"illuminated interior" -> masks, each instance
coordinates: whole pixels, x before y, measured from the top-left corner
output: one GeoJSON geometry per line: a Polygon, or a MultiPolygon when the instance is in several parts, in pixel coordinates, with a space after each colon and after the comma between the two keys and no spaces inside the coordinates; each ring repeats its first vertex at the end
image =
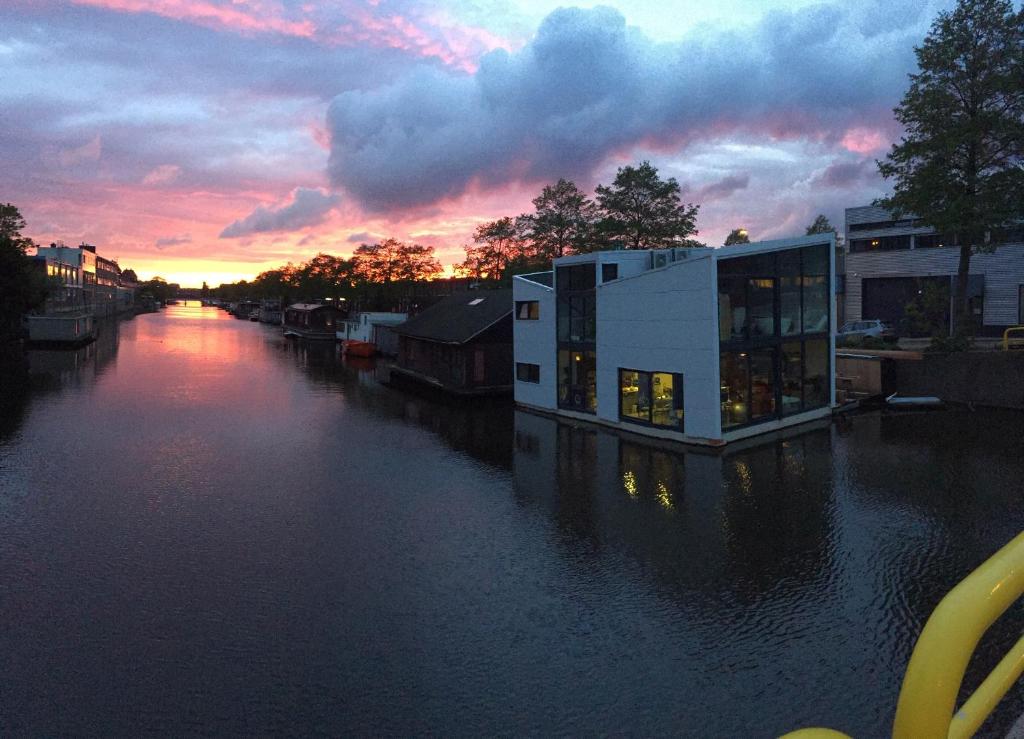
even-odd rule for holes
{"type": "Polygon", "coordinates": [[[620,419],[660,427],[682,430],[684,417],[683,388],[683,379],[682,374],[619,369],[620,397],[620,419]]]}
{"type": "Polygon", "coordinates": [[[829,300],[829,245],[817,245],[800,249],[725,259],[718,261],[718,289],[720,356],[720,404],[723,429],[757,423],[825,406],[829,403],[829,336],[832,307],[829,300]]]}

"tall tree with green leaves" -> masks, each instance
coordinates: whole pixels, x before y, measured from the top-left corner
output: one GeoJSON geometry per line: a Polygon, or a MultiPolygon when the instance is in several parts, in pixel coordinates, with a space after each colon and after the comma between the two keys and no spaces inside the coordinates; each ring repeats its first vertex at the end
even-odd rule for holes
{"type": "Polygon", "coordinates": [[[681,187],[673,177],[663,181],[654,166],[645,160],[638,167],[628,166],[619,169],[611,186],[599,185],[595,190],[597,203],[600,209],[599,233],[609,242],[624,241],[626,247],[636,249],[687,246],[694,244],[688,237],[697,233],[696,221],[699,205],[681,203],[681,187]]]}
{"type": "Polygon", "coordinates": [[[474,232],[474,245],[466,247],[466,258],[461,266],[461,270],[479,279],[483,278],[502,280],[509,276],[511,265],[526,261],[527,255],[522,220],[504,216],[496,221],[480,224],[474,232]]]}
{"type": "Polygon", "coordinates": [[[898,215],[913,213],[925,224],[954,239],[961,250],[955,289],[955,325],[960,333],[969,329],[967,286],[972,254],[994,250],[993,234],[1020,221],[1024,214],[1024,11],[1016,11],[1010,0],[960,0],[954,11],[939,13],[922,45],[915,49],[919,71],[909,76],[911,83],[895,113],[905,132],[878,167],[883,177],[894,180],[894,194],[877,202],[898,215]]]}
{"type": "Polygon", "coordinates": [[[732,230],[726,238],[724,242],[724,246],[730,246],[750,243],[749,235],[746,229],[740,228],[732,230]]]}
{"type": "Polygon", "coordinates": [[[522,216],[525,235],[530,242],[535,259],[546,262],[559,257],[592,250],[594,243],[594,228],[597,210],[592,200],[571,181],[560,178],[556,184],[545,186],[539,196],[533,199],[534,213],[522,216]]]}
{"type": "Polygon", "coordinates": [[[44,272],[36,269],[26,251],[34,245],[31,239],[23,236],[21,230],[27,225],[17,207],[9,203],[2,203],[0,207],[0,341],[15,338],[21,334],[21,321],[24,314],[44,304],[48,284],[44,272]]]}

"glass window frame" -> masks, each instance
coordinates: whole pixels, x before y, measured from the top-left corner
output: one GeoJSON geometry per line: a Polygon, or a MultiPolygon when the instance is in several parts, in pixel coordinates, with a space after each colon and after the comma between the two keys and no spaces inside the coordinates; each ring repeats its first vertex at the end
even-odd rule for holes
{"type": "Polygon", "coordinates": [[[539,320],[539,301],[535,300],[528,300],[524,301],[516,301],[515,306],[515,314],[517,320],[539,320]]]}
{"type": "Polygon", "coordinates": [[[537,364],[521,362],[516,362],[516,381],[534,384],[540,384],[540,366],[537,364]]]}
{"type": "MultiPolygon", "coordinates": [[[[722,433],[726,433],[830,406],[831,392],[826,393],[824,404],[808,405],[806,388],[807,378],[807,343],[822,340],[831,348],[831,327],[836,315],[831,286],[835,277],[828,244],[813,244],[807,246],[756,255],[759,259],[748,267],[738,263],[721,268],[726,262],[743,260],[751,257],[732,257],[718,261],[717,282],[719,289],[730,280],[743,279],[751,280],[771,276],[774,280],[773,312],[774,316],[774,333],[770,336],[752,334],[749,328],[750,312],[748,307],[744,328],[744,338],[722,338],[721,318],[719,314],[719,381],[721,385],[726,354],[734,354],[745,362],[746,376],[746,408],[743,422],[726,426],[724,408],[720,416],[722,433]],[[774,351],[772,382],[775,411],[768,415],[753,418],[753,381],[751,354],[769,349],[774,351]],[[798,409],[785,411],[783,380],[784,346],[800,344],[800,401],[798,409]],[[801,324],[799,333],[782,334],[782,283],[785,278],[795,278],[800,286],[799,313],[801,324]],[[825,306],[828,317],[824,330],[808,331],[804,316],[811,283],[819,284],[818,277],[825,277],[826,293],[825,306]],[[794,275],[789,269],[784,272],[781,265],[787,259],[792,262],[791,250],[799,254],[799,269],[794,275]],[[770,274],[765,273],[766,256],[774,259],[770,274]],[[810,254],[810,249],[819,249],[827,254],[810,254]]],[[[833,356],[826,350],[826,377],[832,377],[833,356]]],[[[744,294],[749,306],[749,286],[744,294]]]]}
{"type": "Polygon", "coordinates": [[[684,373],[672,372],[660,370],[644,370],[620,367],[617,372],[619,401],[618,399],[619,420],[625,422],[655,429],[684,432],[685,422],[685,396],[684,373]],[[677,404],[683,404],[683,414],[672,424],[658,424],[653,421],[654,411],[654,376],[659,374],[671,376],[673,385],[672,410],[678,410],[677,404]],[[622,393],[624,373],[634,373],[646,382],[646,388],[640,387],[638,391],[642,397],[645,389],[648,400],[646,420],[632,415],[624,413],[623,393],[622,393]]]}

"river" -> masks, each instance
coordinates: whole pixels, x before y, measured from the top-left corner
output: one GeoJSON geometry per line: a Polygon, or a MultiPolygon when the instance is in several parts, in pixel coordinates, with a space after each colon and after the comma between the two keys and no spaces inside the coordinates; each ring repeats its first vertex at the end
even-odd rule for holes
{"type": "MultiPolygon", "coordinates": [[[[508,400],[453,402],[378,384],[372,364],[346,365],[333,346],[307,345],[283,338],[280,331],[192,303],[103,327],[99,341],[78,351],[30,351],[28,384],[0,374],[0,617],[0,735],[244,734],[417,735],[599,734],[763,736],[820,724],[865,737],[887,732],[912,645],[929,613],[946,591],[1024,527],[1024,414],[990,411],[852,415],[777,441],[712,453],[656,444],[517,411],[508,400]]],[[[987,636],[967,679],[972,687],[1023,631],[1024,609],[1016,605],[987,636]]],[[[1017,687],[985,730],[997,734],[1024,710],[1024,693],[1017,687]]]]}

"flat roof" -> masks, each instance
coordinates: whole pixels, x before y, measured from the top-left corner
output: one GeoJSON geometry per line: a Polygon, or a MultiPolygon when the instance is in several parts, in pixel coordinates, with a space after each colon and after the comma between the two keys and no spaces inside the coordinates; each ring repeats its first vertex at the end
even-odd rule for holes
{"type": "Polygon", "coordinates": [[[831,233],[825,233],[748,243],[730,246],[717,247],[713,250],[716,261],[750,255],[823,244],[835,245],[835,235],[831,233]]]}

